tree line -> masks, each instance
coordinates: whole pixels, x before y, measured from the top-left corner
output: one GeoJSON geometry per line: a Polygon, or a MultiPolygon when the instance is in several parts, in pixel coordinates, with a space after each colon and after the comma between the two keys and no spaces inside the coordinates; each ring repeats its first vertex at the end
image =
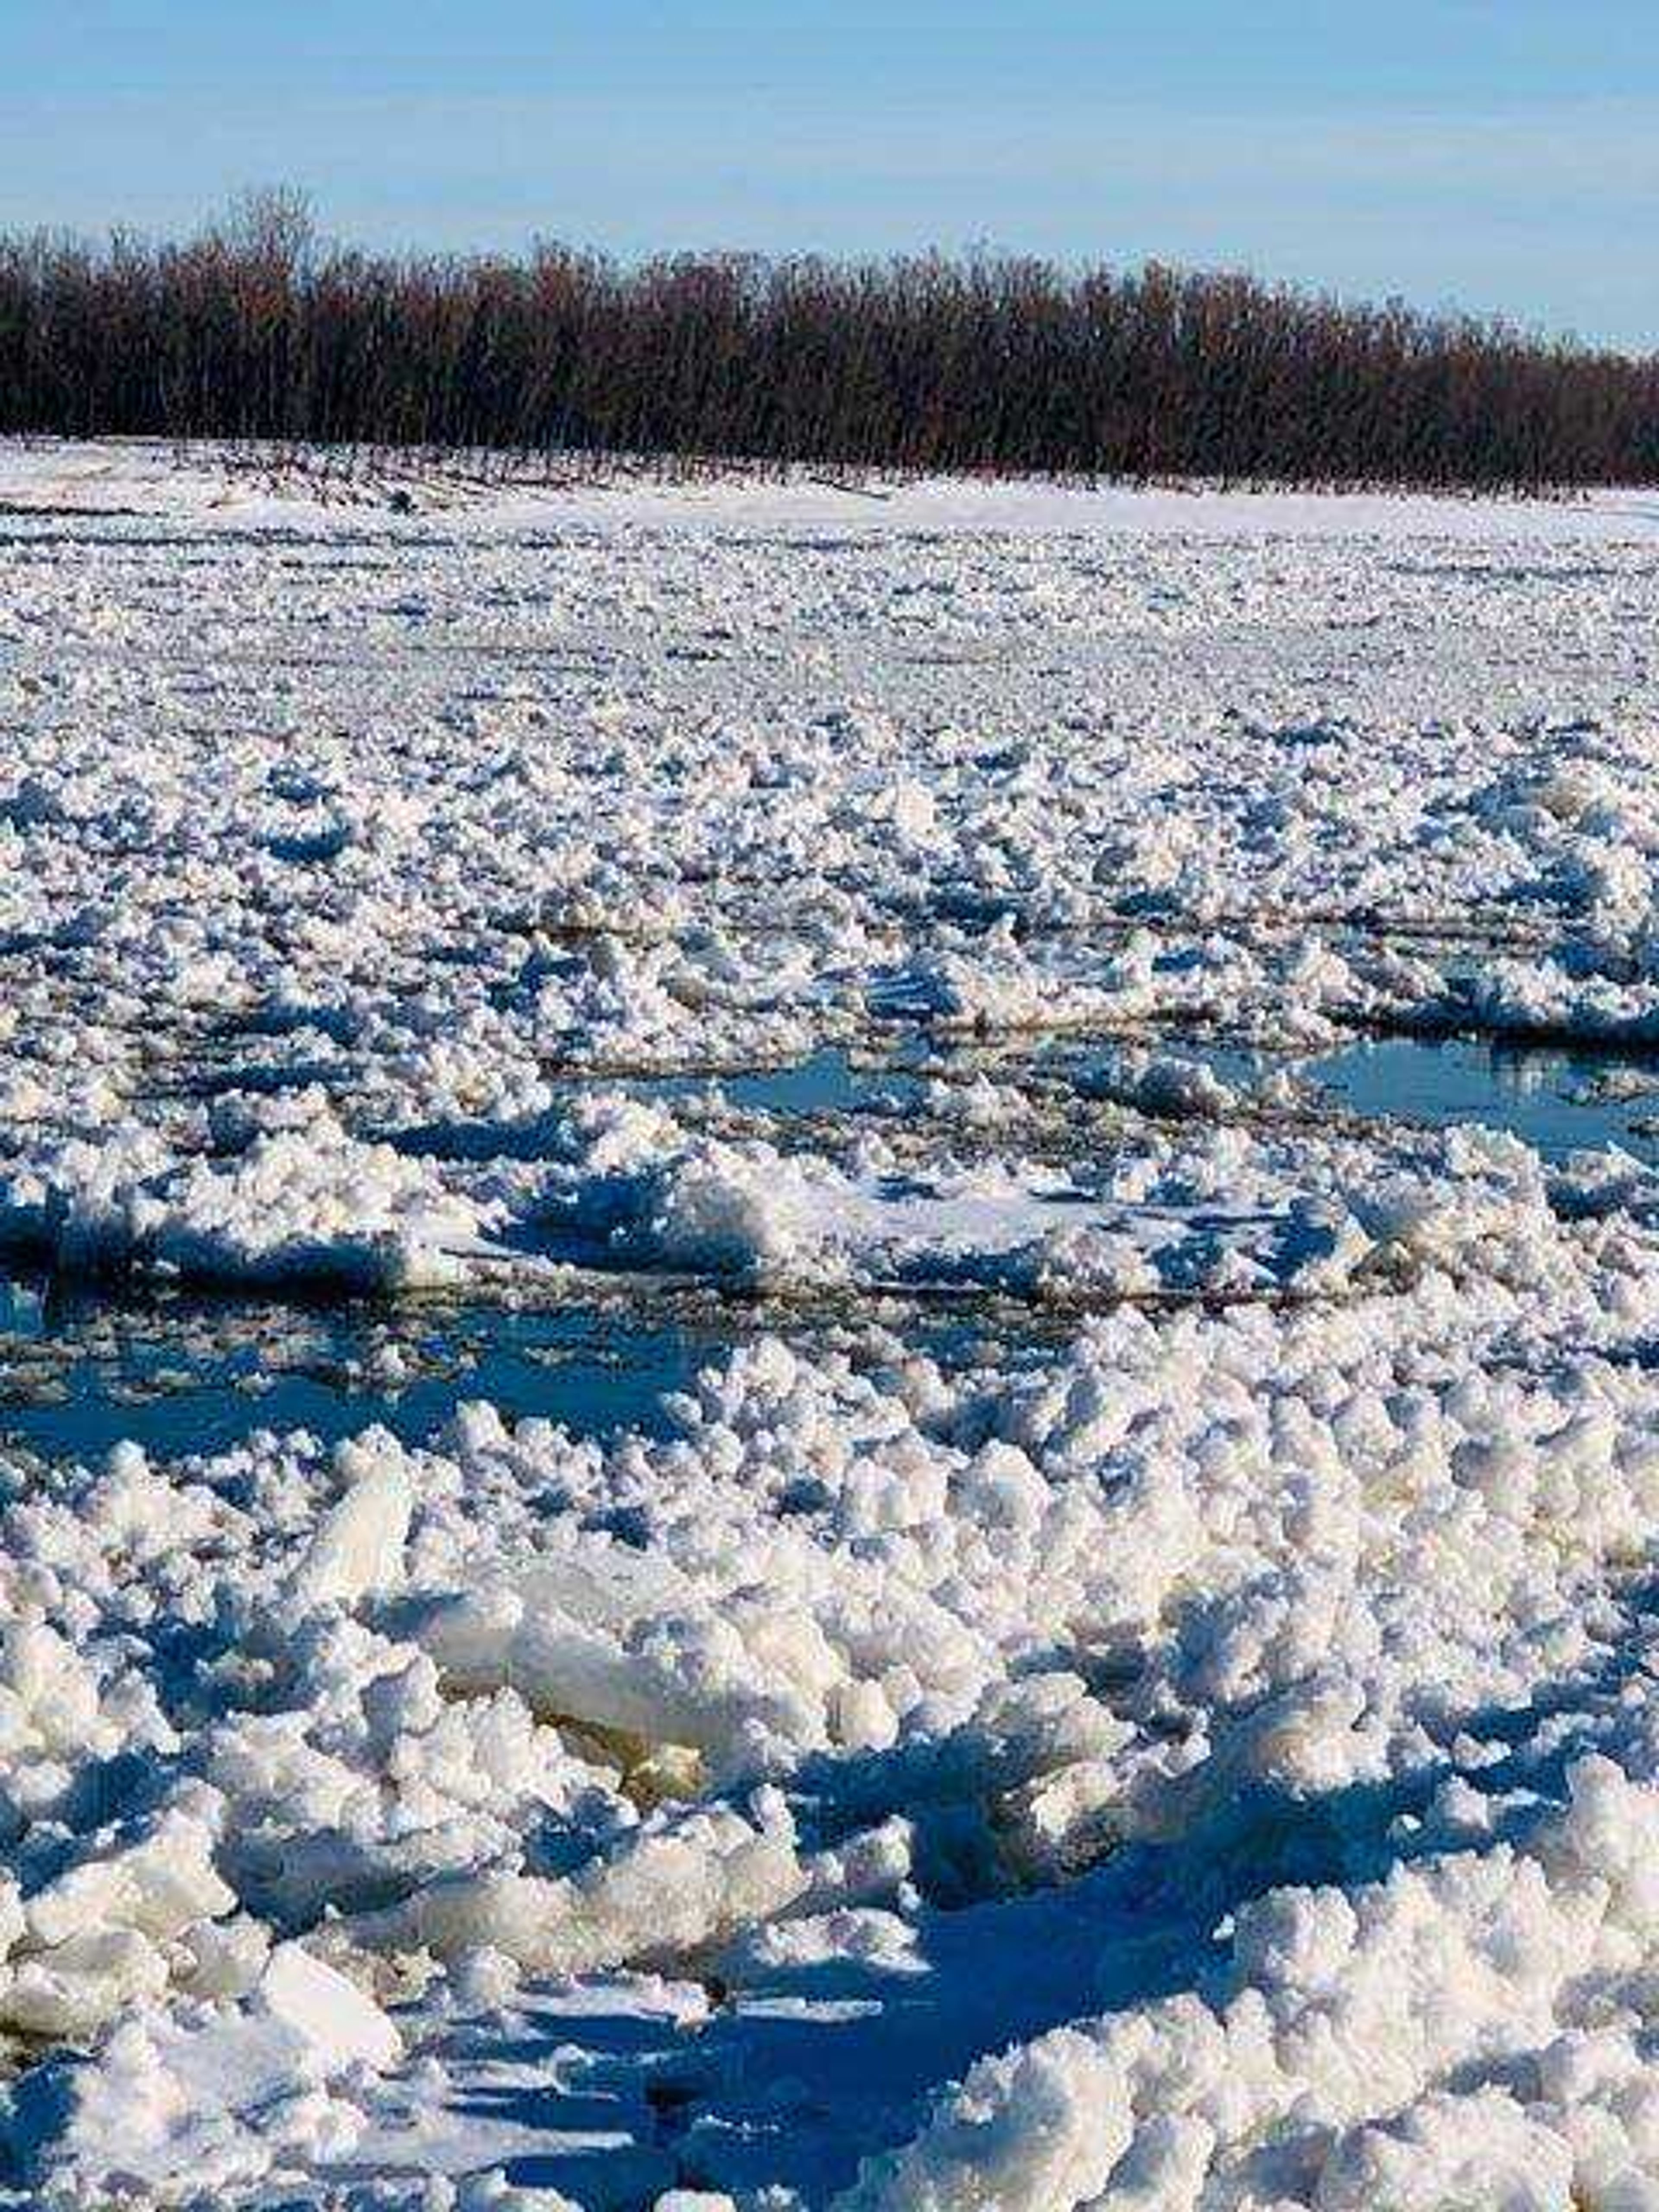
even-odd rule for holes
{"type": "Polygon", "coordinates": [[[0,431],[76,435],[123,434],[709,459],[908,471],[1522,489],[1659,479],[1659,362],[1537,337],[1495,319],[1347,303],[1229,274],[1062,270],[1031,258],[924,255],[866,262],[699,255],[629,264],[545,243],[517,258],[374,254],[319,240],[299,200],[277,193],[182,242],[151,242],[118,233],[99,243],[56,234],[0,236],[0,431]]]}

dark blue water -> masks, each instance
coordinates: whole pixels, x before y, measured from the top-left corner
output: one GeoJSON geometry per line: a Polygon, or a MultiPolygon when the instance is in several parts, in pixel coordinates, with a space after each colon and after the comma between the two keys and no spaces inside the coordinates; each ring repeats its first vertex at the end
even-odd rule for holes
{"type": "Polygon", "coordinates": [[[667,1103],[704,1096],[713,1089],[732,1105],[750,1111],[801,1115],[901,1112],[918,1103],[923,1085],[918,1066],[926,1046],[912,1045],[898,1064],[869,1067],[854,1064],[842,1049],[827,1048],[792,1066],[717,1077],[677,1075],[641,1079],[626,1086],[638,1095],[667,1103]]]}
{"type": "Polygon", "coordinates": [[[223,1449],[259,1429],[304,1428],[328,1442],[380,1422],[410,1443],[432,1436],[465,1400],[487,1398],[511,1419],[541,1415],[582,1436],[603,1436],[627,1427],[660,1432],[663,1395],[683,1388],[726,1347],[714,1334],[629,1322],[607,1313],[519,1314],[459,1307],[433,1313],[428,1328],[399,1333],[409,1379],[387,1381],[374,1358],[385,1339],[382,1316],[351,1309],[293,1316],[295,1327],[273,1334],[270,1306],[182,1304],[173,1311],[86,1304],[64,1312],[38,1292],[11,1285],[0,1301],[0,1321],[14,1333],[13,1358],[0,1363],[0,1434],[52,1455],[94,1456],[127,1437],[159,1456],[223,1449]]]}
{"type": "MultiPolygon", "coordinates": [[[[1164,1048],[1170,1057],[1201,1062],[1242,1093],[1287,1065],[1302,1081],[1316,1085],[1334,1106],[1368,1116],[1392,1118],[1435,1127],[1475,1123],[1513,1134],[1549,1158],[1614,1144],[1643,1157],[1655,1157],[1659,1115],[1659,1063],[1650,1071],[1656,1088],[1621,1097],[1600,1086],[1646,1078],[1632,1060],[1588,1051],[1520,1049],[1474,1041],[1403,1038],[1360,1040],[1326,1054],[1294,1062],[1194,1041],[1170,1040],[1164,1048]]],[[[1125,1065],[1123,1048],[1115,1045],[1057,1053],[1048,1072],[1063,1073],[1070,1066],[1091,1091],[1110,1092],[1125,1065]]]]}
{"type": "Polygon", "coordinates": [[[1508,1132],[1553,1158],[1575,1150],[1616,1145],[1645,1157],[1655,1153],[1655,1137],[1644,1125],[1659,1120],[1659,1088],[1649,1095],[1608,1096],[1596,1086],[1632,1075],[1632,1063],[1589,1053],[1514,1049],[1469,1041],[1431,1041],[1401,1038],[1358,1043],[1303,1066],[1300,1072],[1355,1112],[1412,1120],[1435,1126],[1473,1121],[1508,1132]]]}

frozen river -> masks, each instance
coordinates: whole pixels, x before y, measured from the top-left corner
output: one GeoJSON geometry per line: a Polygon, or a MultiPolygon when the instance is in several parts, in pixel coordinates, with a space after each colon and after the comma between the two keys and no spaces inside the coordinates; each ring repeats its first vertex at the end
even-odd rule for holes
{"type": "Polygon", "coordinates": [[[125,446],[0,452],[0,2029],[9,2057],[0,2203],[434,2212],[679,2211],[1341,2212],[1455,2206],[1621,2212],[1659,2203],[1659,1707],[1652,1596],[1659,1498],[1658,516],[1640,496],[1547,507],[947,486],[498,489],[434,469],[409,512],[321,504],[302,471],[125,446]]]}

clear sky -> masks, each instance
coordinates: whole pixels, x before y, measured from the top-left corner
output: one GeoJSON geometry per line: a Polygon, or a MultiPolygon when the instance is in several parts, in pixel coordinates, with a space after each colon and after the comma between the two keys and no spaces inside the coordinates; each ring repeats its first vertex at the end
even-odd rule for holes
{"type": "Polygon", "coordinates": [[[982,244],[1076,259],[1238,267],[1364,295],[1502,309],[1529,323],[1645,349],[1659,344],[1659,0],[0,0],[0,224],[179,229],[241,186],[289,180],[312,191],[326,228],[370,244],[512,246],[538,234],[625,252],[696,246],[847,251],[982,244]]]}

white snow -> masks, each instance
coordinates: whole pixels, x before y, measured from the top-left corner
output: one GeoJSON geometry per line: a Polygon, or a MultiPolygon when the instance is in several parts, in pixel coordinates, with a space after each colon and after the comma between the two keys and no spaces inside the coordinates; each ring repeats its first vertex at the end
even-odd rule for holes
{"type": "Polygon", "coordinates": [[[0,1459],[0,2203],[396,2212],[875,2212],[1648,2211],[1659,2204],[1658,1170],[1638,1148],[1542,1155],[1504,1130],[1357,1119],[1289,1074],[1212,1066],[1210,1046],[1313,1052],[1370,1031],[1649,1042],[1659,1030],[1653,794],[1659,510],[1644,493],[1542,506],[1023,486],[611,483],[471,492],[417,471],[415,513],[329,503],[326,477],[143,446],[1,448],[0,1246],[56,1293],[428,1300],[465,1295],[725,1313],[727,1334],[650,1429],[590,1437],[475,1401],[422,1442],[258,1430],[216,1449],[0,1459]]]}

